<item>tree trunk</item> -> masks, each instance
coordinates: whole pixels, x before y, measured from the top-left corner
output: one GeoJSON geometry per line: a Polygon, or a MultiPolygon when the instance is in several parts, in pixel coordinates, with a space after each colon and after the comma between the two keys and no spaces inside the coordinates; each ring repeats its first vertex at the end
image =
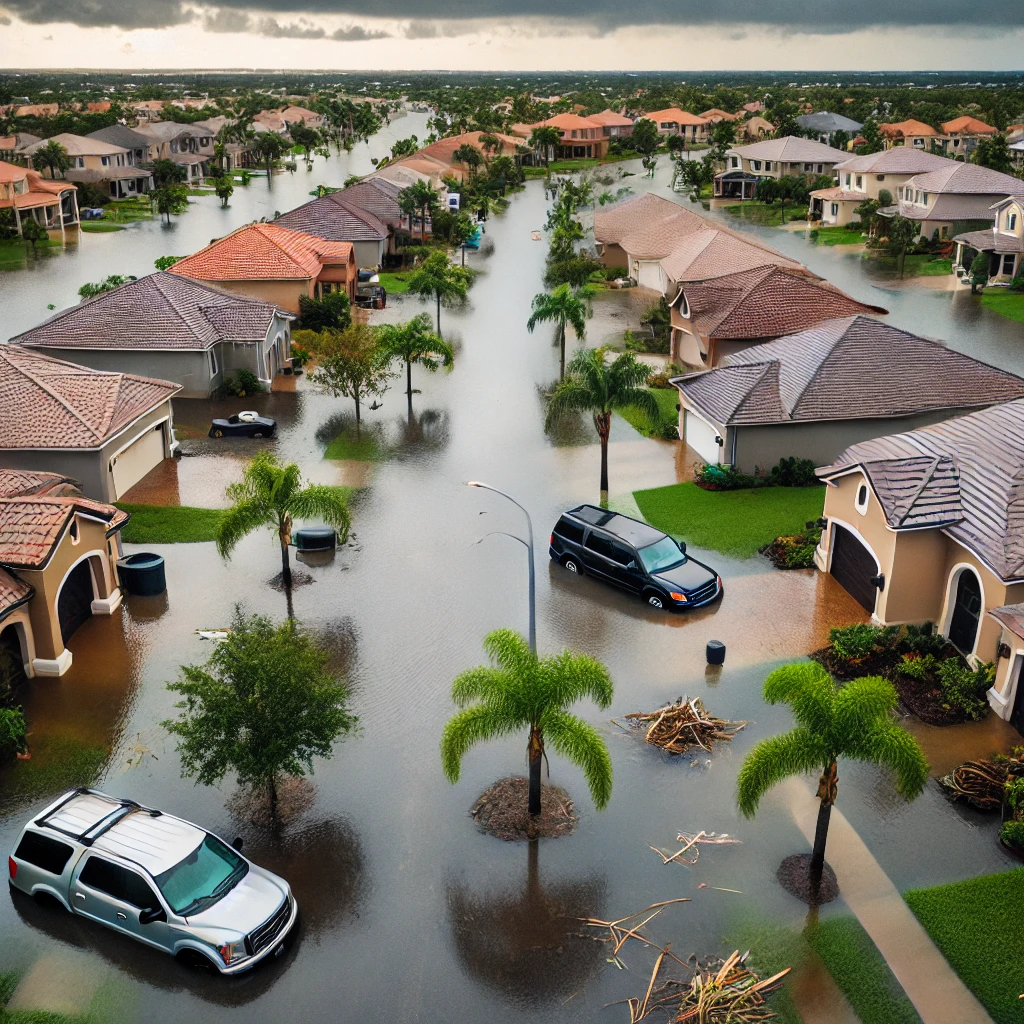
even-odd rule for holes
{"type": "Polygon", "coordinates": [[[543,736],[541,731],[532,725],[528,745],[529,775],[529,793],[528,812],[530,816],[535,817],[541,813],[541,772],[543,753],[543,736]]]}
{"type": "Polygon", "coordinates": [[[282,583],[290,606],[292,583],[292,578],[290,566],[290,559],[289,546],[291,539],[291,516],[286,514],[280,519],[279,530],[279,537],[281,549],[282,567],[282,583]]]}
{"type": "Polygon", "coordinates": [[[440,292],[436,292],[436,312],[437,332],[439,336],[441,335],[440,316],[441,300],[440,292]]]}
{"type": "Polygon", "coordinates": [[[905,259],[906,253],[906,249],[904,248],[900,250],[899,261],[899,278],[902,280],[904,276],[905,259]]]}
{"type": "Polygon", "coordinates": [[[559,329],[560,355],[560,380],[564,380],[565,368],[565,351],[566,331],[565,322],[561,321],[559,329]]]}
{"type": "Polygon", "coordinates": [[[837,766],[835,761],[826,767],[819,781],[818,796],[820,801],[811,860],[809,869],[812,882],[820,882],[825,862],[825,853],[831,808],[836,798],[838,783],[837,766]]]}
{"type": "Polygon", "coordinates": [[[407,367],[407,387],[408,415],[409,419],[411,422],[413,414],[412,399],[411,366],[411,361],[407,359],[406,361],[407,367]]]}
{"type": "Polygon", "coordinates": [[[270,809],[271,824],[273,829],[276,830],[278,826],[278,797],[276,783],[276,777],[271,776],[267,786],[270,809]]]}
{"type": "Polygon", "coordinates": [[[601,470],[600,489],[602,493],[607,493],[609,488],[608,483],[608,443],[610,431],[611,412],[594,413],[594,423],[599,435],[601,446],[601,470]]]}

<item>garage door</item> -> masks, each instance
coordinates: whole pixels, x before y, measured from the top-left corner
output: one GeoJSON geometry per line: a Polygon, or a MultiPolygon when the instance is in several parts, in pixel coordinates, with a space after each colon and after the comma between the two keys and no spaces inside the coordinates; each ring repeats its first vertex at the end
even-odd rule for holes
{"type": "Polygon", "coordinates": [[[833,548],[830,572],[843,587],[869,612],[874,612],[877,593],[877,589],[871,581],[878,571],[876,561],[870,552],[852,532],[837,524],[833,524],[833,548]]]}
{"type": "Polygon", "coordinates": [[[164,443],[163,424],[159,424],[139,437],[129,446],[111,459],[115,494],[118,499],[164,459],[164,443]]]}
{"type": "Polygon", "coordinates": [[[717,429],[691,411],[687,410],[685,418],[685,439],[688,447],[697,453],[707,462],[713,464],[718,464],[720,460],[720,449],[716,439],[720,436],[717,429]]]}

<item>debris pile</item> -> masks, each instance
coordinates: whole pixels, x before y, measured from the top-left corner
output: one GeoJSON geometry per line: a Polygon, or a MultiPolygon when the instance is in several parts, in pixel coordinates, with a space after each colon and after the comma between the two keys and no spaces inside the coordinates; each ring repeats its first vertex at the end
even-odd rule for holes
{"type": "Polygon", "coordinates": [[[683,697],[675,703],[667,705],[654,712],[648,713],[635,712],[624,717],[637,729],[647,726],[645,741],[674,754],[682,754],[696,745],[710,753],[713,740],[730,740],[749,723],[745,721],[730,721],[712,716],[705,708],[700,698],[690,699],[683,697]]]}
{"type": "Polygon", "coordinates": [[[743,842],[725,833],[709,832],[702,830],[697,833],[678,832],[677,841],[684,844],[682,848],[670,854],[652,846],[648,847],[661,856],[663,863],[679,862],[692,865],[696,863],[699,857],[700,845],[737,845],[743,842]],[[684,856],[689,852],[691,856],[684,856]]]}
{"type": "Polygon", "coordinates": [[[996,811],[1002,807],[1005,785],[1009,776],[1010,769],[1016,763],[1008,759],[1000,761],[980,760],[967,761],[939,780],[941,784],[954,799],[963,800],[978,810],[987,811],[996,811]]]}

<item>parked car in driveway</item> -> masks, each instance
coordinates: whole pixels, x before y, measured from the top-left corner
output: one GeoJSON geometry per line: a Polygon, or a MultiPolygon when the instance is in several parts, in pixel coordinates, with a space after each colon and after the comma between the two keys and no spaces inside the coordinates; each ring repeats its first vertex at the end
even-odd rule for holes
{"type": "Polygon", "coordinates": [[[556,524],[550,538],[549,555],[571,572],[587,574],[639,595],[651,606],[657,608],[682,609],[700,607],[717,599],[723,592],[722,579],[709,566],[687,555],[685,542],[678,542],[647,524],[612,511],[592,505],[581,505],[563,514],[556,524]]]}
{"type": "Polygon", "coordinates": [[[9,861],[10,887],[37,898],[53,900],[75,915],[88,918],[194,965],[211,967],[226,975],[244,972],[266,957],[278,954],[297,918],[298,908],[286,881],[246,859],[240,852],[241,840],[231,845],[198,826],[169,814],[87,788],[66,793],[23,827],[9,861]]]}
{"type": "Polygon", "coordinates": [[[272,437],[276,431],[276,420],[268,417],[261,416],[254,411],[243,411],[227,418],[214,419],[208,436],[213,438],[228,437],[250,437],[255,438],[272,437]]]}

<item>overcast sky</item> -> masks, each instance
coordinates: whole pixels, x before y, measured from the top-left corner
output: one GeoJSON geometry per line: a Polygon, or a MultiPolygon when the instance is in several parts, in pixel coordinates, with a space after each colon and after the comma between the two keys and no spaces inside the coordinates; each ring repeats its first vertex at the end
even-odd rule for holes
{"type": "Polygon", "coordinates": [[[374,0],[231,0],[213,8],[187,0],[0,0],[0,66],[139,68],[201,67],[528,70],[591,69],[662,70],[856,69],[1017,70],[1024,67],[1024,0],[784,0],[374,0]]]}

